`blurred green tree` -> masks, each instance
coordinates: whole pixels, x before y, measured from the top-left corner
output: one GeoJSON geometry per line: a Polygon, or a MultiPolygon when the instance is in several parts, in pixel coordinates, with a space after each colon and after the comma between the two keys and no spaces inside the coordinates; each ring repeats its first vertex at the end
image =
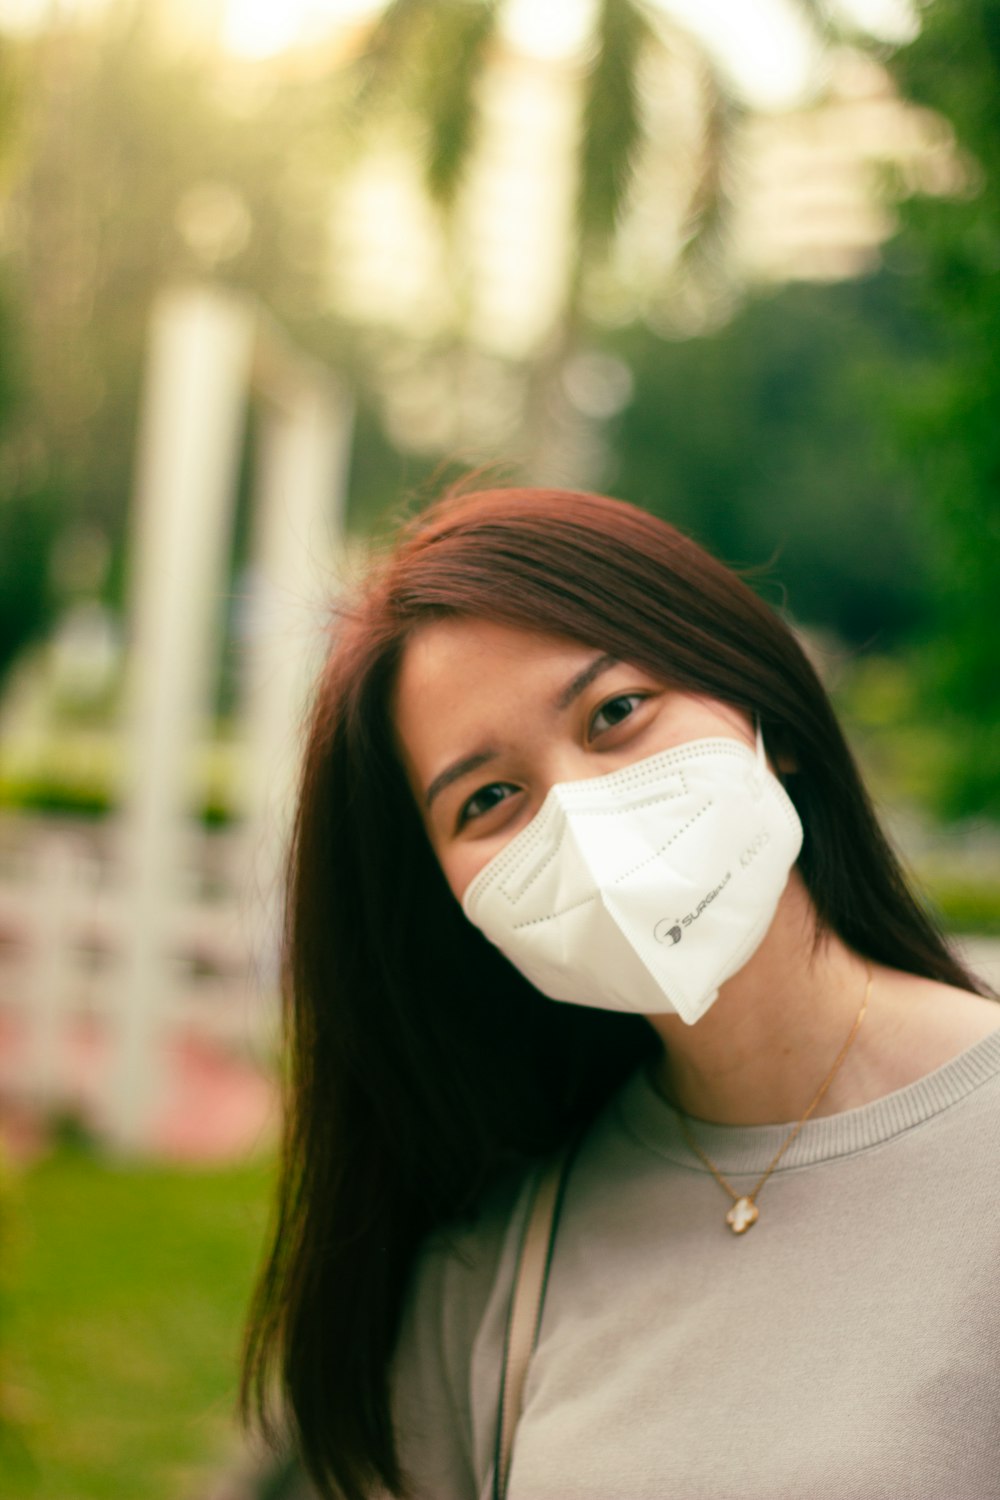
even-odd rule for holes
{"type": "Polygon", "coordinates": [[[634,381],[633,397],[609,432],[610,459],[604,482],[621,494],[679,525],[732,564],[750,569],[757,585],[806,626],[823,627],[855,648],[891,649],[925,622],[929,562],[913,477],[902,470],[891,446],[893,384],[886,379],[886,359],[904,360],[922,336],[919,319],[902,304],[897,278],[884,274],[828,285],[792,285],[749,299],[724,328],[700,338],[668,342],[640,323],[605,338],[601,347],[626,362],[634,381]]]}
{"type": "Polygon", "coordinates": [[[0,479],[0,684],[23,648],[43,633],[54,617],[54,604],[49,565],[53,546],[60,528],[59,488],[43,475],[20,475],[7,470],[0,479]]]}
{"type": "MultiPolygon", "coordinates": [[[[36,447],[24,440],[25,380],[22,328],[7,276],[0,281],[0,682],[21,648],[44,628],[51,616],[51,592],[48,586],[48,557],[56,529],[52,486],[36,447]]],[[[0,198],[6,203],[12,178],[16,171],[22,132],[24,79],[17,50],[0,37],[0,198]]]]}
{"type": "Polygon", "coordinates": [[[954,127],[964,171],[964,191],[951,198],[913,197],[901,206],[901,228],[890,253],[911,305],[932,338],[924,357],[903,367],[898,406],[902,446],[933,531],[934,592],[937,609],[936,627],[927,650],[927,712],[936,716],[949,737],[951,773],[941,797],[947,814],[1000,813],[1000,656],[996,609],[1000,593],[1000,0],[934,0],[922,10],[922,31],[892,62],[893,73],[905,95],[941,113],[954,127]]]}

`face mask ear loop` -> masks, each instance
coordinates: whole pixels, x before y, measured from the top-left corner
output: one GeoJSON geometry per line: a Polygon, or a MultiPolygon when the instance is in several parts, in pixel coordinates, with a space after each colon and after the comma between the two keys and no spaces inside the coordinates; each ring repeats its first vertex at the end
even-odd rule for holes
{"type": "Polygon", "coordinates": [[[763,786],[767,769],[767,761],[760,715],[755,715],[756,766],[754,776],[755,785],[759,788],[763,786]]]}

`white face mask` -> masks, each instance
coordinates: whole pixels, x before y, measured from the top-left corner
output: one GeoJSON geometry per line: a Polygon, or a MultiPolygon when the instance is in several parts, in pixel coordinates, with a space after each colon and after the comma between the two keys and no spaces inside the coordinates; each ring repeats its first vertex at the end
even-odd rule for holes
{"type": "Polygon", "coordinates": [[[463,894],[464,913],[542,993],[554,999],[611,1010],[648,1014],[675,1012],[691,1025],[709,1009],[721,984],[743,966],[764,938],[801,847],[803,830],[791,801],[767,765],[759,726],[755,751],[732,739],[716,738],[689,742],[602,777],[554,785],[533,821],[479,872],[463,894]]]}

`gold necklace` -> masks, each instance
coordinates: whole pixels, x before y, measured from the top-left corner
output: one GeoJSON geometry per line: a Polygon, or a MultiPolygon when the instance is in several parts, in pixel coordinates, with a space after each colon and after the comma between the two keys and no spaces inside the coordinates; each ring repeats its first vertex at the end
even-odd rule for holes
{"type": "Polygon", "coordinates": [[[743,1234],[759,1219],[759,1211],[756,1199],[783,1156],[820,1103],[831,1085],[846,1057],[857,1035],[867,1010],[872,988],[873,974],[869,965],[867,982],[862,1004],[850,1032],[833,1065],[807,1109],[778,1150],[750,1192],[746,1194],[739,1194],[717,1168],[695,1139],[688,1125],[684,1112],[676,1102],[668,1097],[667,1101],[677,1114],[679,1127],[687,1145],[709,1170],[714,1178],[733,1200],[725,1220],[735,1235],[743,1234]]]}

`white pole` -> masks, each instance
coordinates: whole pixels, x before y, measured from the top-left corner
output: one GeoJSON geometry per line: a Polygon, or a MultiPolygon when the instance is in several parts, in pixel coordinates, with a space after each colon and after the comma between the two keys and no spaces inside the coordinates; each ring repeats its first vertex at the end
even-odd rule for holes
{"type": "Polygon", "coordinates": [[[73,975],[70,932],[74,900],[80,895],[82,860],[74,840],[68,835],[48,834],[41,839],[31,877],[34,958],[30,993],[28,1086],[34,1103],[46,1112],[65,1102],[64,1093],[68,1019],[70,1010],[73,975]]]}
{"type": "Polygon", "coordinates": [[[273,982],[276,969],[281,869],[299,768],[303,712],[324,649],[330,602],[336,590],[336,571],[342,556],[344,503],[352,417],[349,398],[324,374],[300,360],[294,380],[286,378],[262,430],[257,501],[257,528],[253,543],[252,586],[246,717],[250,772],[249,833],[257,901],[263,908],[256,929],[263,939],[256,957],[262,976],[273,982]]]}
{"type": "Polygon", "coordinates": [[[203,725],[217,660],[219,595],[229,541],[254,334],[254,316],[244,301],[197,286],[167,293],[155,309],[137,466],[137,505],[131,586],[130,692],[126,741],[127,783],[122,832],[125,914],[109,1105],[111,1139],[124,1152],[141,1149],[157,1099],[159,1033],[168,998],[168,922],[175,899],[181,840],[188,807],[188,779],[192,747],[203,725]]]}

